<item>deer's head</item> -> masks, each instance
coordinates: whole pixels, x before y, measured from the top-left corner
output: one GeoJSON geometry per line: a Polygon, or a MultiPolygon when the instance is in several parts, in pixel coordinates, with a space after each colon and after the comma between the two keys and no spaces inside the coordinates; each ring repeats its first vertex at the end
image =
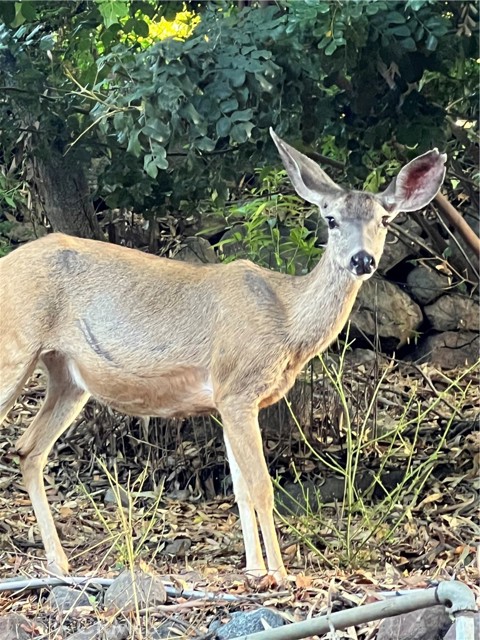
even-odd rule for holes
{"type": "Polygon", "coordinates": [[[312,160],[283,141],[270,129],[271,135],[277,147],[291,181],[299,196],[318,206],[321,214],[329,226],[329,253],[342,269],[347,270],[354,278],[367,279],[372,275],[377,267],[384,248],[388,224],[401,212],[415,211],[424,207],[435,197],[444,179],[446,155],[440,153],[435,149],[419,156],[404,166],[386,190],[378,194],[347,190],[338,185],[312,160]]]}

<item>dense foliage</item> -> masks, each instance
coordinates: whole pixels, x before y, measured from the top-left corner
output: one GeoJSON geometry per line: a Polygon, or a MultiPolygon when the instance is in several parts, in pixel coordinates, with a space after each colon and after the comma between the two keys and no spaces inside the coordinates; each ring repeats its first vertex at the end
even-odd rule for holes
{"type": "MultiPolygon", "coordinates": [[[[478,28],[476,3],[426,0],[287,1],[248,3],[89,0],[67,2],[1,2],[0,7],[0,82],[1,200],[10,208],[25,200],[22,178],[31,192],[37,165],[59,155],[54,169],[60,183],[62,171],[93,173],[94,198],[108,207],[128,207],[150,216],[164,217],[172,212],[188,218],[206,198],[222,206],[245,175],[267,162],[279,164],[266,130],[272,125],[283,136],[312,153],[318,152],[347,165],[350,183],[376,190],[407,156],[433,146],[448,148],[460,180],[475,178],[474,124],[478,120],[477,81],[478,28]]],[[[55,180],[49,180],[49,189],[55,189],[55,180]]]]}

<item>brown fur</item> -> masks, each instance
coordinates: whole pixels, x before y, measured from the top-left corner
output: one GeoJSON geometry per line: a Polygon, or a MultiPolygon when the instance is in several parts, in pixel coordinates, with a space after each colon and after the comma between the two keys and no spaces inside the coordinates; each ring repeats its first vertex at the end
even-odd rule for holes
{"type": "MultiPolygon", "coordinates": [[[[387,233],[381,223],[386,211],[378,198],[340,190],[316,165],[272,134],[298,193],[321,205],[322,214],[335,217],[338,223],[323,257],[311,274],[301,277],[278,274],[242,260],[228,264],[199,266],[167,260],[105,243],[53,234],[19,248],[0,260],[0,423],[7,414],[36,366],[43,365],[48,375],[47,396],[42,408],[17,445],[24,481],[32,501],[51,570],[62,574],[69,568],[47,503],[42,474],[51,447],[78,415],[90,396],[123,412],[134,415],[173,417],[218,411],[221,416],[236,498],[239,506],[249,572],[257,576],[266,572],[256,523],[260,524],[269,572],[281,581],[285,575],[273,519],[273,492],[262,450],[258,421],[259,408],[268,406],[284,396],[307,361],[333,341],[345,323],[364,275],[358,275],[352,267],[352,257],[357,251],[367,252],[378,265],[387,233]],[[300,173],[307,166],[308,189],[300,173]]],[[[428,165],[429,172],[436,168],[436,155],[428,165]]],[[[391,189],[389,203],[396,196],[391,189]]]]}

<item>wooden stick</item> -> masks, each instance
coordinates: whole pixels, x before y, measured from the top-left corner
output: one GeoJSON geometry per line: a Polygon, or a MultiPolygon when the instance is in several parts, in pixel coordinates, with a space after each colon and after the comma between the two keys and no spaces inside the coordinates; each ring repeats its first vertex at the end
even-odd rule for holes
{"type": "Polygon", "coordinates": [[[477,258],[478,259],[480,255],[480,239],[473,229],[468,224],[457,210],[448,200],[444,195],[439,192],[435,197],[434,201],[448,220],[455,228],[463,239],[473,251],[477,258]]]}

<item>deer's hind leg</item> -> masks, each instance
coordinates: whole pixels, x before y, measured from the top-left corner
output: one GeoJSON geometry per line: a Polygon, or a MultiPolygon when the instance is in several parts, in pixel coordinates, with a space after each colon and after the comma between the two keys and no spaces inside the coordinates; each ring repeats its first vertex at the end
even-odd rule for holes
{"type": "Polygon", "coordinates": [[[20,395],[25,383],[33,372],[37,358],[36,354],[25,361],[19,358],[17,354],[12,353],[12,350],[7,348],[6,344],[0,344],[0,424],[2,423],[17,399],[20,395]]]}
{"type": "Polygon", "coordinates": [[[76,418],[88,400],[89,394],[86,390],[78,387],[72,379],[65,357],[57,353],[48,353],[41,357],[48,375],[47,394],[43,405],[31,424],[18,441],[16,448],[20,458],[20,464],[24,482],[33,506],[45,549],[49,571],[61,575],[68,573],[68,561],[60,542],[46,495],[43,477],[43,471],[50,451],[54,443],[76,418]]]}

